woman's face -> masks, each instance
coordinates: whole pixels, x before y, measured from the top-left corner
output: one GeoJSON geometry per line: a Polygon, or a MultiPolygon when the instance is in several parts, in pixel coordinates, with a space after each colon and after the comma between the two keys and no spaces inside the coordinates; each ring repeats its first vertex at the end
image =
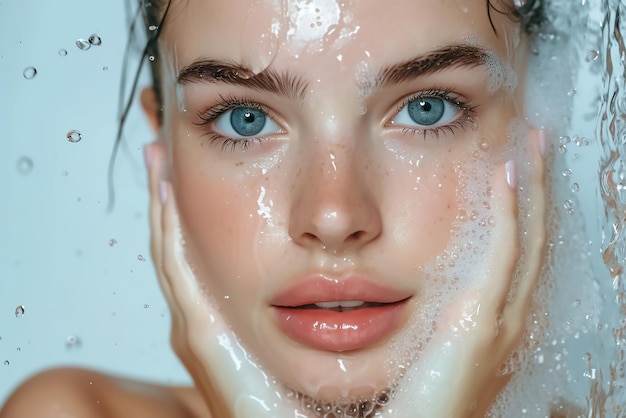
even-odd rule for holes
{"type": "Polygon", "coordinates": [[[358,396],[385,388],[405,356],[396,349],[400,338],[429,331],[427,316],[445,309],[446,292],[455,273],[437,275],[454,263],[455,236],[480,203],[471,198],[487,192],[490,169],[506,150],[509,123],[521,112],[517,95],[523,80],[524,47],[518,24],[492,9],[493,28],[483,0],[298,1],[294,0],[174,1],[161,40],[161,66],[164,76],[164,134],[168,142],[173,183],[190,261],[206,293],[218,304],[242,342],[277,379],[295,390],[320,398],[358,396]],[[412,328],[418,320],[425,326],[412,328]]]}

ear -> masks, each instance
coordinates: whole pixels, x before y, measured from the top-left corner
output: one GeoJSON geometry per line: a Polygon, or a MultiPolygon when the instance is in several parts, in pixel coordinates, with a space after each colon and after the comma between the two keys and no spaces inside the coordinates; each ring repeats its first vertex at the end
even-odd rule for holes
{"type": "Polygon", "coordinates": [[[156,133],[160,130],[160,118],[159,116],[160,108],[155,91],[152,87],[145,87],[141,92],[140,98],[142,107],[144,112],[153,131],[156,133]]]}

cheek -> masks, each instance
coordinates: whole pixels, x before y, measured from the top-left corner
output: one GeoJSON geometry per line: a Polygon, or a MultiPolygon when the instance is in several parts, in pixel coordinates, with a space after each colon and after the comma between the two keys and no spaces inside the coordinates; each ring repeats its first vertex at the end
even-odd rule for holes
{"type": "Polygon", "coordinates": [[[228,168],[222,167],[218,168],[195,150],[195,156],[179,152],[175,148],[172,174],[178,207],[190,261],[200,280],[208,283],[214,296],[219,298],[232,294],[231,284],[251,276],[245,272],[255,265],[255,246],[260,233],[258,209],[258,187],[255,187],[256,179],[235,182],[228,172],[228,168]]]}
{"type": "Polygon", "coordinates": [[[423,158],[417,168],[409,163],[403,163],[397,168],[383,187],[385,191],[384,206],[387,229],[396,249],[397,261],[406,264],[408,260],[416,268],[420,268],[429,263],[446,248],[451,236],[455,221],[459,213],[458,188],[459,182],[452,161],[423,158]]]}

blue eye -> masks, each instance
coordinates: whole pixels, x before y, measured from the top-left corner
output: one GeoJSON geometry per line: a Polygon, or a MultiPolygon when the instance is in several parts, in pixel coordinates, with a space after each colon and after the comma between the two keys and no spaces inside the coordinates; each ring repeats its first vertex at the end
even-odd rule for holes
{"type": "Polygon", "coordinates": [[[437,127],[448,124],[454,120],[462,110],[458,105],[454,104],[448,100],[438,97],[429,96],[427,97],[421,97],[408,101],[397,114],[392,121],[392,124],[403,125],[414,129],[418,124],[417,128],[430,128],[437,127]]]}
{"type": "Polygon", "coordinates": [[[241,106],[232,109],[225,112],[216,119],[215,124],[216,129],[223,134],[233,138],[252,137],[261,136],[280,132],[281,130],[279,126],[262,110],[252,107],[241,106]]]}

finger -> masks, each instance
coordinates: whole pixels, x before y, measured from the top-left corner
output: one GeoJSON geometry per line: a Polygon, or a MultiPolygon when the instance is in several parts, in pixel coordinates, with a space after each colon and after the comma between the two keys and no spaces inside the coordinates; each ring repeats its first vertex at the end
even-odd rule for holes
{"type": "Polygon", "coordinates": [[[151,232],[151,251],[153,260],[160,260],[161,250],[160,246],[161,240],[161,204],[159,196],[159,186],[162,179],[161,172],[161,158],[158,147],[155,142],[144,145],[144,155],[146,163],[149,185],[150,200],[149,209],[151,232]]]}
{"type": "Polygon", "coordinates": [[[510,289],[512,285],[520,250],[517,199],[517,170],[515,161],[511,160],[495,168],[493,180],[493,191],[494,225],[491,231],[491,241],[487,263],[487,278],[485,296],[481,304],[484,314],[493,315],[493,324],[497,323],[494,315],[502,313],[510,289]]]}
{"type": "Polygon", "coordinates": [[[163,246],[161,221],[162,215],[162,203],[164,180],[166,176],[165,153],[164,145],[163,141],[157,141],[144,145],[144,155],[148,174],[150,199],[149,208],[149,214],[151,234],[151,241],[150,243],[152,259],[154,264],[161,288],[167,300],[171,292],[168,284],[164,279],[162,271],[163,259],[162,260],[163,246]]]}
{"type": "Polygon", "coordinates": [[[526,217],[525,257],[523,266],[521,266],[518,286],[511,302],[507,308],[512,316],[520,316],[525,317],[530,306],[531,299],[537,286],[545,254],[546,236],[545,192],[544,177],[545,166],[543,155],[545,148],[545,132],[541,130],[538,132],[533,130],[531,151],[532,165],[532,175],[530,185],[530,191],[528,203],[529,207],[526,217]]]}

